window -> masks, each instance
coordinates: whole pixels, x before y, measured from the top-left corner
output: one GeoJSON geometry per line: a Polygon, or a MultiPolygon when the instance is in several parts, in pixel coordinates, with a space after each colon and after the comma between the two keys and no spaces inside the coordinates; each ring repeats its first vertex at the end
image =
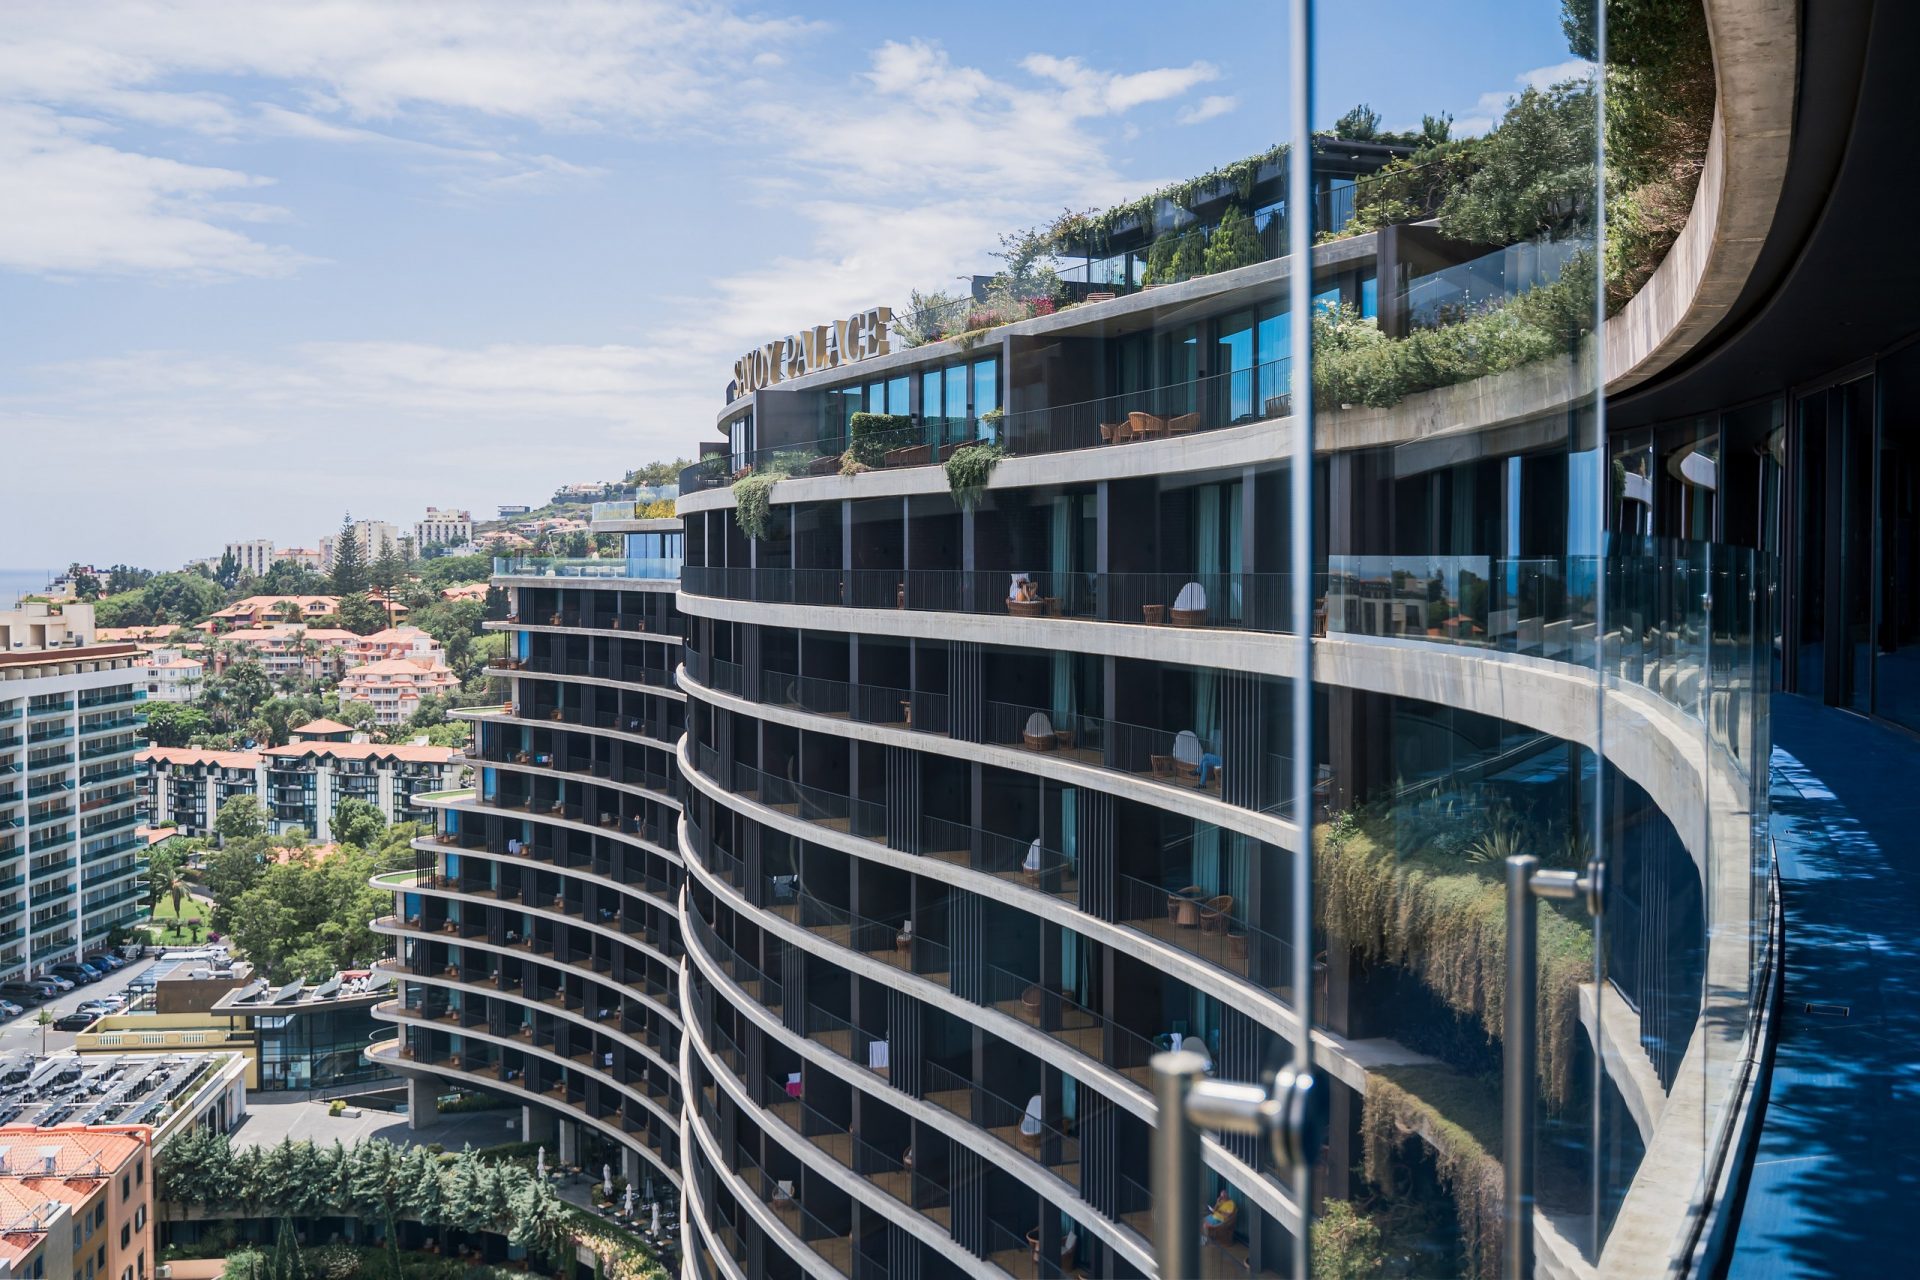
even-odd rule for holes
{"type": "Polygon", "coordinates": [[[122,1201],[131,1196],[131,1175],[123,1175],[121,1181],[121,1195],[122,1201]]]}
{"type": "Polygon", "coordinates": [[[144,1158],[141,1158],[136,1161],[135,1176],[136,1185],[144,1185],[144,1158]]]}
{"type": "Polygon", "coordinates": [[[143,1204],[136,1209],[133,1225],[134,1230],[143,1230],[146,1224],[147,1216],[147,1207],[143,1204]]]}
{"type": "Polygon", "coordinates": [[[73,1234],[72,1249],[77,1253],[82,1242],[83,1236],[82,1223],[76,1222],[72,1229],[73,1234]]]}
{"type": "Polygon", "coordinates": [[[123,1224],[120,1235],[120,1244],[123,1249],[130,1246],[132,1230],[130,1226],[123,1224]]]}

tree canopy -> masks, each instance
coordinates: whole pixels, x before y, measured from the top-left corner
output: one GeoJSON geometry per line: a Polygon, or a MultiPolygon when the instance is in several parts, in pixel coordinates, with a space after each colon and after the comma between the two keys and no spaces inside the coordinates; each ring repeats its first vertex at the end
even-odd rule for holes
{"type": "Polygon", "coordinates": [[[342,596],[337,610],[336,622],[339,627],[359,635],[368,635],[385,628],[390,624],[386,608],[365,591],[342,596]]]}
{"type": "Polygon", "coordinates": [[[211,721],[207,713],[196,705],[184,703],[150,702],[147,707],[145,733],[152,744],[159,747],[176,748],[188,746],[195,736],[206,733],[211,727],[211,721]]]}
{"type": "Polygon", "coordinates": [[[365,591],[369,583],[367,567],[363,551],[349,511],[343,518],[342,526],[335,540],[332,586],[335,594],[346,596],[365,591]]]}
{"type": "Polygon", "coordinates": [[[249,794],[231,796],[219,809],[214,820],[214,834],[223,842],[246,839],[265,835],[267,830],[267,811],[259,797],[249,794]]]}

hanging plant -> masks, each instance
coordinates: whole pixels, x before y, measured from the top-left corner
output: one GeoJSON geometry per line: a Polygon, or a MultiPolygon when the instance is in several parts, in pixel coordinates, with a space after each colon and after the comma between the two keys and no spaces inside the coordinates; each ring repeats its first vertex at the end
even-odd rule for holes
{"type": "Polygon", "coordinates": [[[732,487],[736,523],[744,534],[754,540],[762,540],[766,536],[771,519],[771,489],[782,477],[774,474],[756,473],[736,481],[732,487]]]}
{"type": "Polygon", "coordinates": [[[971,508],[979,501],[998,462],[1006,456],[1004,448],[995,443],[983,442],[965,446],[955,451],[943,465],[952,495],[957,504],[964,508],[971,508]]]}

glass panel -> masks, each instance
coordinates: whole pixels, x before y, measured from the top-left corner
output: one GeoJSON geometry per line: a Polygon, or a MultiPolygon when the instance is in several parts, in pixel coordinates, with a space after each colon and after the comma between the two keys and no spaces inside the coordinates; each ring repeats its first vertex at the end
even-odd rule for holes
{"type": "Polygon", "coordinates": [[[1911,729],[1920,729],[1920,428],[1920,348],[1910,348],[1882,362],[1881,385],[1879,564],[1881,615],[1877,628],[1874,711],[1911,729]]]}
{"type": "Polygon", "coordinates": [[[1868,710],[1872,671],[1873,531],[1874,477],[1874,381],[1868,377],[1847,384],[1839,390],[1837,408],[1844,416],[1843,456],[1840,477],[1840,609],[1844,634],[1839,704],[1863,713],[1868,710]]]}
{"type": "Polygon", "coordinates": [[[1823,391],[1800,399],[1796,437],[1797,456],[1793,470],[1796,480],[1795,523],[1797,527],[1795,654],[1794,668],[1797,692],[1819,700],[1825,689],[1826,651],[1825,645],[1826,611],[1828,493],[1836,470],[1828,466],[1827,393],[1823,391]]]}

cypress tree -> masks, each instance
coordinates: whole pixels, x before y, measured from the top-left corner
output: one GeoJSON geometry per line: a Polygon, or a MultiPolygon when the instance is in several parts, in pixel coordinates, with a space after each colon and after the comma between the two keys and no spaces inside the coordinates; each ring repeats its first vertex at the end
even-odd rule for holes
{"type": "Polygon", "coordinates": [[[366,590],[369,580],[366,558],[358,540],[349,511],[343,518],[343,524],[336,540],[332,576],[333,594],[345,596],[366,590]]]}

